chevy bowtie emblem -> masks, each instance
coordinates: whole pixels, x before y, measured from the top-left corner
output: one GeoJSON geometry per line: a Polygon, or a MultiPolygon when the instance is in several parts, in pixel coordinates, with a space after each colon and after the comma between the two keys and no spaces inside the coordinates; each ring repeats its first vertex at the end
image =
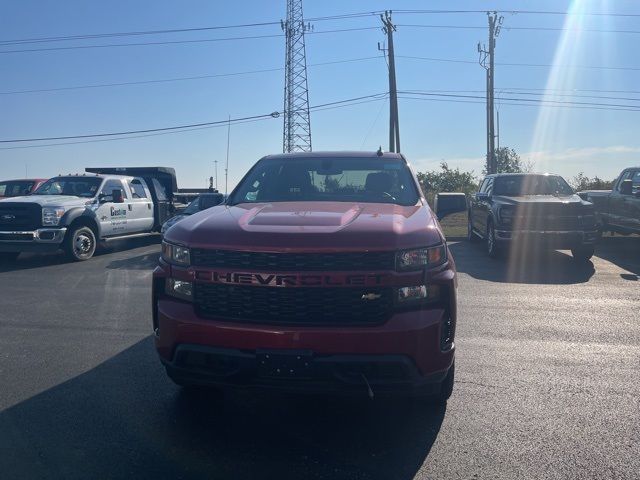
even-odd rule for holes
{"type": "Polygon", "coordinates": [[[15,219],[16,218],[15,215],[9,214],[5,214],[0,217],[0,219],[7,221],[10,221],[15,219]]]}
{"type": "Polygon", "coordinates": [[[382,295],[381,294],[369,293],[368,294],[364,294],[361,296],[361,300],[368,300],[366,301],[375,300],[381,298],[382,295]]]}

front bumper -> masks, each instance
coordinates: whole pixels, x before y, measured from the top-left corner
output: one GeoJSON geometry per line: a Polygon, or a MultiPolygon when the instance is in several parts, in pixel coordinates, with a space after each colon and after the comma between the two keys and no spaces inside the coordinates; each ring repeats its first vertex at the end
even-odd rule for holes
{"type": "Polygon", "coordinates": [[[0,252],[45,252],[58,250],[64,239],[67,229],[63,227],[61,228],[43,228],[30,231],[0,231],[0,252]]]}
{"type": "Polygon", "coordinates": [[[264,350],[247,351],[204,346],[195,344],[179,344],[171,361],[162,360],[168,375],[179,383],[222,386],[243,389],[259,388],[291,392],[342,394],[351,395],[363,395],[369,387],[377,395],[428,395],[438,393],[449,370],[433,373],[426,376],[421,374],[412,360],[404,355],[358,355],[350,354],[320,355],[307,350],[264,350]]]}
{"type": "Polygon", "coordinates": [[[568,249],[583,246],[590,246],[596,243],[598,237],[598,233],[596,229],[584,231],[556,231],[534,230],[496,230],[496,240],[501,242],[524,243],[539,245],[561,249],[568,249]]]}
{"type": "Polygon", "coordinates": [[[154,271],[153,294],[153,322],[156,349],[170,376],[180,382],[241,387],[270,387],[288,390],[346,393],[362,391],[367,381],[375,392],[434,394],[453,364],[455,349],[453,341],[456,320],[455,275],[451,269],[438,273],[431,281],[449,284],[450,292],[449,303],[418,310],[394,312],[385,323],[370,325],[275,325],[198,317],[193,304],[165,295],[163,285],[172,268],[162,264],[154,271]],[[265,372],[266,353],[277,359],[274,367],[265,372]]]}

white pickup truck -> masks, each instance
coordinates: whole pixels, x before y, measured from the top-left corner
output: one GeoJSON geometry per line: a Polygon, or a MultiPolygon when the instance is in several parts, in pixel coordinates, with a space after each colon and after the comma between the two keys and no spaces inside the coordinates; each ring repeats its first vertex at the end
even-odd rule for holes
{"type": "Polygon", "coordinates": [[[173,195],[177,190],[175,172],[172,168],[158,167],[127,167],[123,168],[88,168],[84,174],[61,176],[51,178],[30,195],[0,200],[0,261],[13,261],[22,252],[50,252],[62,249],[74,261],[88,260],[93,256],[99,243],[117,239],[148,235],[159,231],[164,221],[174,214],[173,195]]]}

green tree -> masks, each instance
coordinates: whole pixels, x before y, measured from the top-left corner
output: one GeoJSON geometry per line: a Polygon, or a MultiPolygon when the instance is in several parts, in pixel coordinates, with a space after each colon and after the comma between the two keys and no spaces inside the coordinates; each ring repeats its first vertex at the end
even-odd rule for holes
{"type": "MultiPolygon", "coordinates": [[[[497,149],[496,148],[497,169],[497,173],[518,173],[529,172],[533,169],[533,164],[529,162],[523,161],[516,151],[512,148],[506,147],[502,147],[497,149]]],[[[483,174],[486,174],[486,165],[483,170],[483,174]]]]}
{"type": "Polygon", "coordinates": [[[592,190],[608,190],[612,189],[614,181],[609,181],[603,180],[596,176],[592,178],[585,176],[582,171],[575,176],[569,182],[573,188],[577,191],[592,190]]]}
{"type": "Polygon", "coordinates": [[[478,187],[478,182],[473,171],[469,172],[462,171],[458,168],[452,169],[444,160],[440,165],[440,169],[431,171],[419,172],[417,176],[429,203],[432,204],[436,193],[445,192],[462,192],[468,195],[476,192],[478,187]]]}

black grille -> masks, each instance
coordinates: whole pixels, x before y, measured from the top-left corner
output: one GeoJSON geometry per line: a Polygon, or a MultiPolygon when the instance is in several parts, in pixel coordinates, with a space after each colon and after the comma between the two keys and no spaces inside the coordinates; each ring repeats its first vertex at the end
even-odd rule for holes
{"type": "Polygon", "coordinates": [[[8,202],[0,202],[0,231],[30,231],[39,228],[41,224],[41,206],[34,203],[8,202]]]}
{"type": "Polygon", "coordinates": [[[31,241],[34,239],[34,235],[29,233],[10,233],[0,232],[0,241],[31,241]]]}
{"type": "Polygon", "coordinates": [[[304,325],[318,325],[377,324],[385,322],[391,315],[393,307],[392,288],[296,288],[243,286],[196,283],[194,297],[196,311],[200,316],[219,318],[251,323],[293,324],[304,325]],[[381,297],[372,299],[376,294],[381,297]],[[370,299],[363,299],[367,294],[370,299]]]}
{"type": "Polygon", "coordinates": [[[203,267],[218,267],[234,269],[249,269],[253,271],[263,269],[271,271],[356,271],[379,270],[393,270],[395,266],[395,252],[315,253],[272,253],[201,249],[193,249],[191,253],[192,265],[203,267]]]}
{"type": "Polygon", "coordinates": [[[581,226],[578,216],[559,216],[549,215],[544,217],[532,217],[516,219],[515,224],[516,229],[543,231],[565,231],[580,230],[581,226]]]}

